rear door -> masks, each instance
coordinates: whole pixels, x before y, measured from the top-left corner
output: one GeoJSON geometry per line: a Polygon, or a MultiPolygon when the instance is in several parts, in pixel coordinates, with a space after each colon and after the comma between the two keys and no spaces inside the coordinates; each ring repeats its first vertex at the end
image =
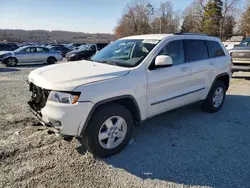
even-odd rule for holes
{"type": "Polygon", "coordinates": [[[204,99],[206,96],[210,87],[211,80],[213,80],[214,74],[213,66],[215,62],[211,59],[210,61],[206,42],[202,39],[189,39],[185,40],[185,46],[187,53],[187,58],[191,65],[192,69],[191,84],[192,90],[197,91],[192,94],[192,101],[204,99]]]}
{"type": "MultiPolygon", "coordinates": [[[[173,109],[186,104],[190,102],[189,95],[191,91],[190,88],[190,83],[192,70],[190,64],[186,61],[185,57],[185,53],[183,40],[174,40],[172,41],[168,41],[158,55],[166,55],[171,56],[173,61],[173,65],[169,67],[161,68],[156,68],[148,71],[147,76],[148,74],[148,88],[147,92],[148,110],[148,115],[151,116],[173,109]]],[[[154,61],[152,63],[154,66],[154,61]]]]}
{"type": "Polygon", "coordinates": [[[36,47],[36,52],[35,57],[34,57],[36,62],[45,62],[47,61],[49,49],[41,47],[36,47]]]}

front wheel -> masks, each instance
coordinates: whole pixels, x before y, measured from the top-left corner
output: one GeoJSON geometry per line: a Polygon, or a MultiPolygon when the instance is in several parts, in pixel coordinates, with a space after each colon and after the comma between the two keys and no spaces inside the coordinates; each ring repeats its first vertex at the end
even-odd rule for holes
{"type": "Polygon", "coordinates": [[[5,60],[5,65],[8,67],[12,67],[16,65],[17,65],[18,62],[16,58],[10,57],[5,60]]]}
{"type": "Polygon", "coordinates": [[[94,114],[91,120],[83,137],[83,141],[88,150],[98,157],[103,157],[105,158],[111,156],[120,152],[128,143],[131,137],[132,130],[134,123],[131,113],[123,106],[118,104],[110,104],[112,105],[105,106],[97,110],[94,114]]]}
{"type": "Polygon", "coordinates": [[[224,82],[217,80],[212,87],[206,99],[202,105],[202,109],[207,112],[212,113],[219,111],[223,105],[225,100],[226,92],[226,88],[224,82]]]}

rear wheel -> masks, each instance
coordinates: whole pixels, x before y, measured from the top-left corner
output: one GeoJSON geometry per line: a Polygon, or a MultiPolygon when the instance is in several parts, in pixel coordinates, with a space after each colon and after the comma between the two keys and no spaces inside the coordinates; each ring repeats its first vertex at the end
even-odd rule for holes
{"type": "Polygon", "coordinates": [[[206,99],[202,105],[202,109],[207,112],[212,113],[216,112],[220,110],[224,103],[225,98],[226,94],[226,87],[223,81],[219,80],[218,79],[212,87],[206,99]]]}
{"type": "Polygon", "coordinates": [[[47,63],[50,64],[54,64],[58,61],[53,57],[49,57],[47,60],[47,63]]]}
{"type": "Polygon", "coordinates": [[[7,67],[11,67],[16,65],[18,62],[16,58],[10,57],[5,60],[5,64],[7,67]]]}
{"type": "Polygon", "coordinates": [[[128,143],[131,137],[133,127],[134,123],[132,116],[128,110],[124,106],[117,104],[112,104],[99,109],[94,113],[94,114],[91,120],[83,137],[83,143],[87,148],[91,152],[98,157],[108,157],[115,154],[119,153],[128,143]]]}

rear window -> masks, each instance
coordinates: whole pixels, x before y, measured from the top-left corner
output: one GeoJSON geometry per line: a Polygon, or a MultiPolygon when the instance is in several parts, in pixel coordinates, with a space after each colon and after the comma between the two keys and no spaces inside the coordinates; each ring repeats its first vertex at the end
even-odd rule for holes
{"type": "Polygon", "coordinates": [[[223,56],[225,56],[225,54],[221,46],[218,42],[214,41],[206,41],[206,42],[208,49],[209,54],[209,58],[213,58],[223,56]]]}
{"type": "Polygon", "coordinates": [[[187,49],[188,59],[190,61],[196,61],[208,59],[208,54],[207,47],[204,41],[202,40],[187,40],[183,41],[185,42],[185,48],[187,49]]]}

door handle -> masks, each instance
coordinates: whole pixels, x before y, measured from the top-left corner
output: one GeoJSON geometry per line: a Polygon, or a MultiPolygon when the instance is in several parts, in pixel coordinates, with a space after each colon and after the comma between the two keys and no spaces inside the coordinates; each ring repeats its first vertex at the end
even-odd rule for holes
{"type": "Polygon", "coordinates": [[[210,62],[209,65],[214,65],[214,62],[210,62]]]}
{"type": "Polygon", "coordinates": [[[184,67],[180,69],[182,70],[180,71],[185,72],[189,70],[189,68],[188,67],[184,67]]]}

